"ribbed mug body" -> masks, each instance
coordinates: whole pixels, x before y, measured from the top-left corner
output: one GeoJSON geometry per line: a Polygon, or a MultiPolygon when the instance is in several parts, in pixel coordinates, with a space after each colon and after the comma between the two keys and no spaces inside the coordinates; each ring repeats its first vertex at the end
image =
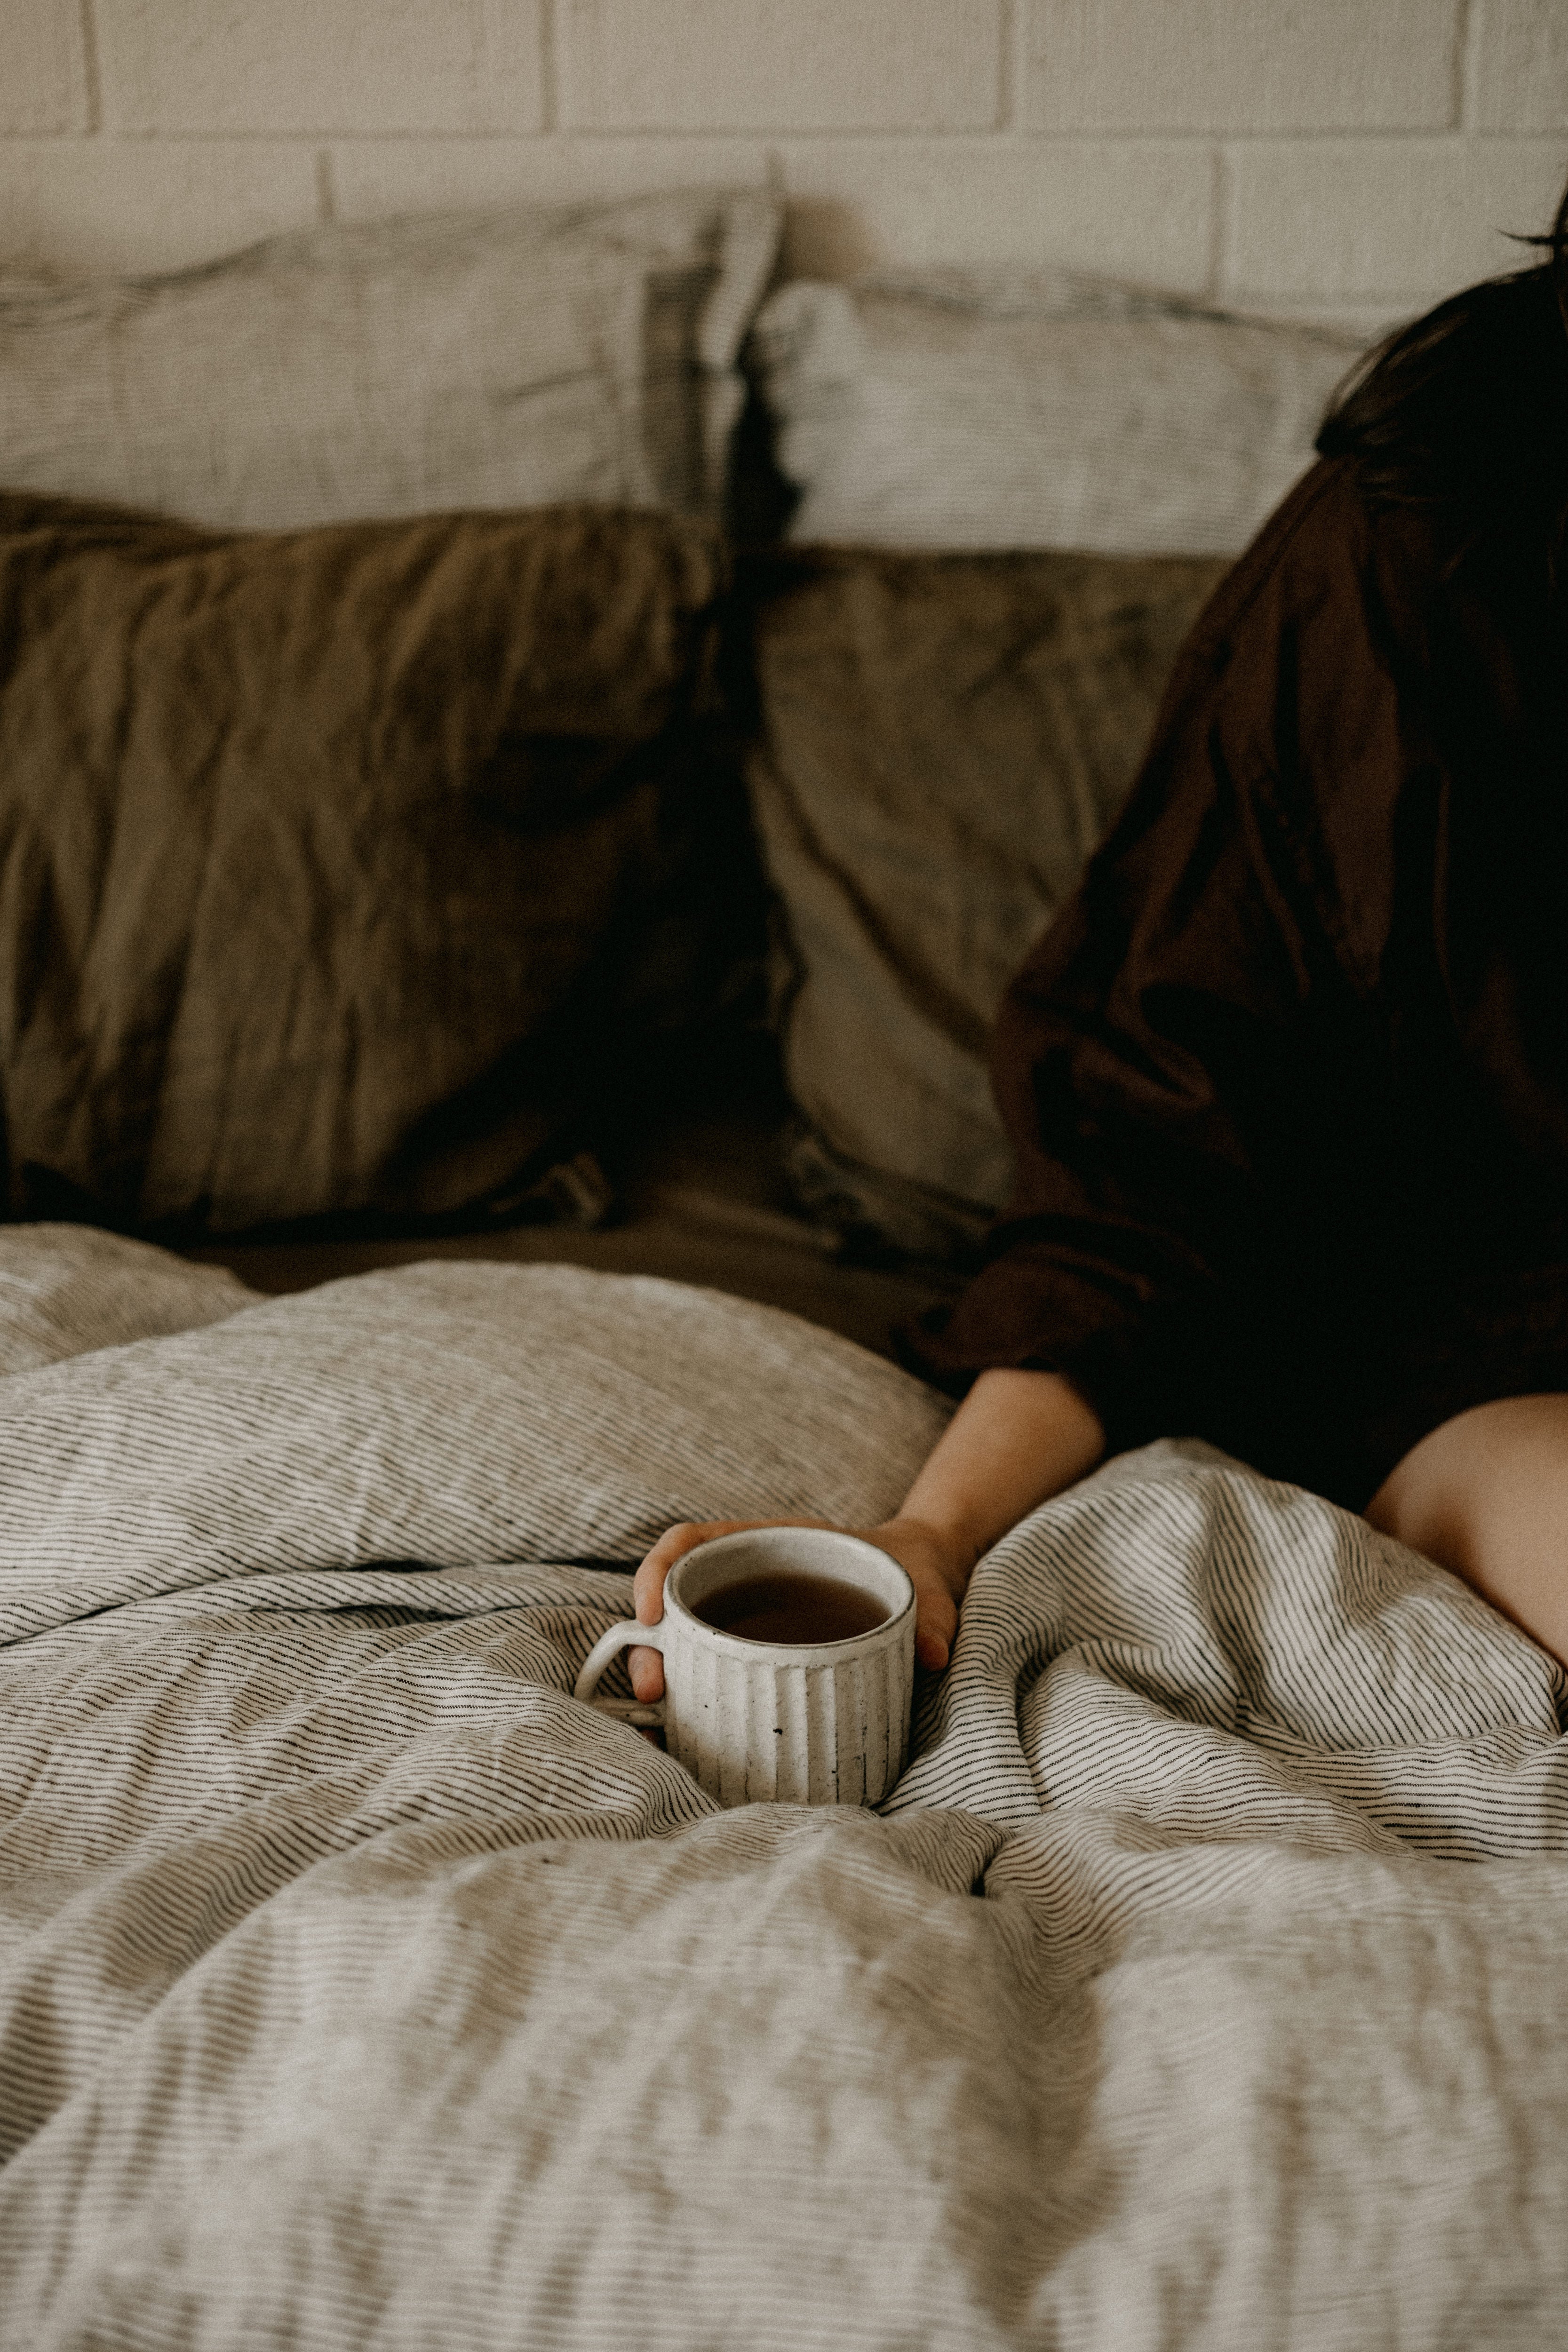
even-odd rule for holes
{"type": "Polygon", "coordinates": [[[666,1581],[663,1651],[667,1691],[664,1716],[667,1748],[707,1791],[726,1806],[759,1801],[876,1804],[889,1791],[903,1768],[909,1738],[914,1661],[915,1599],[906,1572],[889,1556],[858,1538],[826,1530],[778,1528],[749,1531],[710,1541],[683,1557],[666,1581]],[[716,1629],[693,1613],[706,1597],[746,1577],[793,1572],[837,1578],[877,1597],[889,1612],[882,1624],[849,1640],[797,1647],[745,1639],[716,1629]]]}

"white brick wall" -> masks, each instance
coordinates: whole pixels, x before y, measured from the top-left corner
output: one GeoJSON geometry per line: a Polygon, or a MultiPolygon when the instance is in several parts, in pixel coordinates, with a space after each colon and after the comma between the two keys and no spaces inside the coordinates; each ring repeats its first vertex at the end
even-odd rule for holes
{"type": "Polygon", "coordinates": [[[1542,227],[1568,166],[1568,0],[0,0],[0,268],[163,269],[317,218],[521,198],[577,198],[689,183],[771,184],[791,200],[785,265],[795,273],[992,259],[1056,261],[1268,308],[1378,323],[1520,257],[1500,232],[1542,227]]]}
{"type": "MultiPolygon", "coordinates": [[[[542,128],[542,0],[254,0],[247,5],[224,5],[224,0],[93,0],[105,126],[112,131],[157,134],[443,131],[478,134],[542,128]]],[[[6,0],[7,12],[32,5],[32,0],[6,0]]]]}
{"type": "Polygon", "coordinates": [[[0,217],[5,232],[0,266],[112,271],[130,266],[148,272],[169,268],[256,241],[281,227],[308,226],[319,216],[316,160],[310,146],[295,142],[191,140],[169,142],[0,139],[0,217]]]}
{"type": "Polygon", "coordinates": [[[523,201],[569,203],[691,186],[768,186],[770,179],[769,150],[761,140],[714,138],[602,137],[586,135],[569,139],[401,139],[337,142],[331,152],[331,193],[338,215],[343,219],[366,220],[395,214],[523,201]]]}
{"type": "Polygon", "coordinates": [[[1568,6],[1563,0],[1489,0],[1476,60],[1476,123],[1485,132],[1560,132],[1568,122],[1568,6]]]}
{"type": "Polygon", "coordinates": [[[0,25],[0,133],[80,132],[89,127],[89,105],[83,16],[77,0],[4,0],[0,25]]]}
{"type": "Polygon", "coordinates": [[[1226,287],[1244,300],[1257,298],[1310,306],[1341,299],[1369,308],[1394,307],[1412,295],[1423,302],[1499,268],[1523,266],[1533,257],[1506,241],[1504,231],[1534,231],[1548,222],[1564,174],[1563,142],[1534,138],[1478,142],[1456,172],[1451,142],[1424,138],[1374,142],[1328,138],[1310,142],[1261,141],[1237,147],[1229,165],[1222,272],[1226,287]]]}
{"type": "Polygon", "coordinates": [[[1029,0],[1026,119],[1032,128],[1054,132],[1150,131],[1229,133],[1447,130],[1453,120],[1461,12],[1446,0],[1029,0]]]}
{"type": "Polygon", "coordinates": [[[837,276],[885,263],[927,264],[1060,257],[1085,268],[1178,289],[1203,288],[1210,278],[1215,163],[1205,142],[1160,140],[1062,142],[961,137],[947,140],[793,140],[781,147],[782,183],[792,200],[784,256],[790,274],[837,276]]]}
{"type": "Polygon", "coordinates": [[[703,131],[714,128],[818,131],[994,130],[1002,109],[1002,0],[565,0],[561,26],[562,120],[566,125],[597,129],[703,131]]]}

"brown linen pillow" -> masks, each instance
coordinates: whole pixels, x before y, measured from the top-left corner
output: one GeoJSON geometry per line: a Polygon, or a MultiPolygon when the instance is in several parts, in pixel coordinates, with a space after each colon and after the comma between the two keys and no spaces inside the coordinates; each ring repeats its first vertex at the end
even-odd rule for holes
{"type": "Polygon", "coordinates": [[[815,550],[778,559],[758,576],[754,633],[762,737],[748,767],[752,803],[784,933],[775,977],[786,1074],[803,1124],[790,1159],[802,1200],[843,1230],[905,1251],[943,1253],[974,1238],[1010,1187],[1011,1155],[989,1092],[987,1037],[1005,983],[1076,881],[1134,778],[1175,654],[1228,560],[1037,552],[978,556],[815,550]]]}
{"type": "Polygon", "coordinates": [[[0,1062],[9,1216],[68,1213],[129,1227],[223,1232],[353,1212],[414,1221],[504,1207],[572,1147],[584,1116],[655,1032],[691,1011],[714,940],[690,921],[706,822],[722,782],[704,762],[701,724],[724,563],[710,530],[662,513],[579,508],[343,525],[285,534],[218,534],[140,513],[0,493],[0,1062]]]}

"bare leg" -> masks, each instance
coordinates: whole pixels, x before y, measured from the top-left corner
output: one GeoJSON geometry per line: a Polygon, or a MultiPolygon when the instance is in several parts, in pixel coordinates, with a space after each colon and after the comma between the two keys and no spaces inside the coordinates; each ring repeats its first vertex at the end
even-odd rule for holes
{"type": "Polygon", "coordinates": [[[1369,1522],[1462,1577],[1563,1664],[1568,1666],[1568,1393],[1503,1398],[1460,1413],[1427,1434],[1401,1460],[1365,1508],[1369,1522]]]}

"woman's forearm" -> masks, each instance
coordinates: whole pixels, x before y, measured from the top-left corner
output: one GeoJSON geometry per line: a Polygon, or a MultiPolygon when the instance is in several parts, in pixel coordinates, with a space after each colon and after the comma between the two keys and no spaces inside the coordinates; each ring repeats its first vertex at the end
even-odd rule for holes
{"type": "Polygon", "coordinates": [[[896,1517],[926,1529],[963,1561],[965,1575],[984,1551],[1029,1511],[1091,1471],[1103,1456],[1106,1437],[1099,1417],[1061,1374],[998,1368],[981,1374],[915,1480],[896,1517]]]}
{"type": "MultiPolygon", "coordinates": [[[[1032,1508],[1092,1470],[1104,1453],[1104,1433],[1098,1417],[1060,1375],[1002,1369],[983,1372],[919,1474],[898,1514],[875,1528],[856,1528],[899,1559],[911,1578],[917,1603],[916,1654],[922,1665],[936,1671],[947,1666],[965,1588],[978,1558],[1032,1508]]],[[[762,1523],[750,1519],[682,1524],[667,1530],[644,1559],[634,1580],[637,1616],[647,1625],[659,1622],[665,1578],[676,1560],[700,1542],[762,1523]]],[[[664,1689],[662,1662],[652,1649],[635,1647],[627,1654],[632,1686],[639,1701],[653,1702],[664,1689]]],[[[822,1526],[820,1520],[765,1523],[822,1526]]]]}

